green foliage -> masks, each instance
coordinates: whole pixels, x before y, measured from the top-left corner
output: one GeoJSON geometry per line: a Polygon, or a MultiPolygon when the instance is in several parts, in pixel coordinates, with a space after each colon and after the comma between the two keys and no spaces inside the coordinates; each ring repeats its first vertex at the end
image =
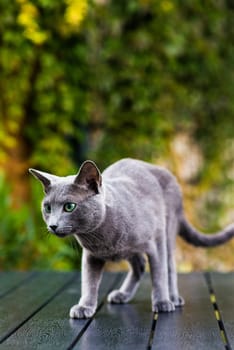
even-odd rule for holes
{"type": "Polygon", "coordinates": [[[8,152],[17,145],[19,134],[23,139],[28,150],[28,156],[32,163],[44,168],[48,168],[48,159],[50,170],[61,172],[60,167],[64,166],[71,171],[72,163],[69,159],[69,146],[65,144],[67,138],[72,137],[82,141],[82,134],[73,127],[78,117],[80,123],[84,122],[82,108],[84,101],[84,94],[79,86],[85,77],[83,70],[79,69],[80,48],[75,39],[77,35],[77,28],[81,21],[86,7],[86,0],[60,1],[15,1],[8,6],[1,0],[0,9],[1,54],[0,59],[1,74],[0,85],[0,118],[1,124],[0,143],[8,152]],[[81,11],[72,16],[72,11],[81,11]],[[78,69],[74,69],[77,64],[78,69]]]}
{"type": "Polygon", "coordinates": [[[47,233],[45,224],[42,220],[40,209],[38,205],[41,199],[41,189],[37,183],[32,187],[33,203],[37,203],[32,207],[26,205],[17,210],[12,210],[11,202],[10,190],[2,175],[0,178],[0,195],[1,199],[0,206],[0,270],[15,269],[19,269],[23,270],[31,268],[37,269],[48,268],[61,269],[80,268],[80,249],[73,239],[61,240],[47,233]]]}
{"type": "Polygon", "coordinates": [[[178,130],[188,132],[200,143],[207,161],[208,169],[219,156],[225,140],[233,136],[233,101],[232,97],[233,77],[233,63],[232,26],[229,20],[234,10],[227,4],[213,1],[203,2],[197,1],[191,4],[185,1],[179,2],[164,1],[156,2],[150,1],[144,2],[132,0],[128,1],[111,1],[100,9],[97,5],[93,10],[86,34],[86,44],[91,55],[93,80],[91,87],[93,104],[90,109],[93,116],[98,114],[100,123],[104,128],[103,137],[100,144],[98,158],[106,163],[125,155],[132,155],[150,160],[165,150],[168,142],[178,130]]]}
{"type": "Polygon", "coordinates": [[[229,194],[233,191],[234,77],[234,53],[233,46],[234,24],[234,7],[230,1],[214,1],[128,0],[89,1],[81,0],[17,0],[13,1],[0,0],[0,169],[5,172],[10,186],[8,190],[1,179],[1,193],[3,200],[0,204],[1,256],[0,267],[75,267],[70,246],[54,237],[43,236],[44,228],[39,210],[40,190],[36,185],[30,186],[29,177],[26,173],[29,166],[63,175],[76,171],[82,160],[89,157],[98,162],[101,169],[119,158],[130,156],[154,162],[159,158],[166,161],[175,173],[173,141],[177,135],[186,134],[198,146],[203,162],[189,186],[196,186],[202,195],[197,208],[203,215],[203,223],[214,229],[228,219],[226,212],[233,200],[229,194]],[[28,194],[23,198],[25,204],[14,210],[13,199],[17,192],[14,188],[26,187],[28,194]]]}

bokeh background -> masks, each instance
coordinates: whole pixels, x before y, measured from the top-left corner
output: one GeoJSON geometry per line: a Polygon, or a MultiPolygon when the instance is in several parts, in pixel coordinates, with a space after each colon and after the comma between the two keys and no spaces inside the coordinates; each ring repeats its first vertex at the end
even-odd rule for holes
{"type": "MultiPolygon", "coordinates": [[[[234,4],[232,0],[127,0],[0,0],[0,270],[15,269],[74,269],[80,266],[80,249],[73,238],[60,239],[48,234],[40,214],[40,202],[43,195],[41,186],[28,173],[28,168],[32,167],[60,175],[66,175],[77,172],[82,161],[89,158],[95,161],[101,170],[113,162],[123,157],[134,157],[165,166],[176,175],[182,187],[186,214],[194,225],[205,232],[213,232],[234,221],[234,4]]],[[[191,247],[178,239],[177,259],[179,271],[206,269],[229,270],[234,268],[234,241],[219,248],[208,250],[191,247]]]]}

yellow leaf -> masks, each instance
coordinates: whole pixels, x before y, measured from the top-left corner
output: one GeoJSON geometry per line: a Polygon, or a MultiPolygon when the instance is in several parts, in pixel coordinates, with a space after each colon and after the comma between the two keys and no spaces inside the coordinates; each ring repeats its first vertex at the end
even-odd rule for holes
{"type": "Polygon", "coordinates": [[[25,29],[24,32],[25,37],[30,40],[34,43],[38,45],[42,44],[47,40],[49,35],[46,31],[41,30],[37,22],[37,21],[39,14],[37,7],[30,2],[31,1],[21,0],[17,0],[20,5],[21,5],[20,12],[17,19],[18,23],[25,29]]]}
{"type": "Polygon", "coordinates": [[[87,12],[88,7],[87,0],[66,0],[67,6],[64,17],[67,24],[68,24],[72,27],[79,27],[79,26],[83,20],[87,12]]]}

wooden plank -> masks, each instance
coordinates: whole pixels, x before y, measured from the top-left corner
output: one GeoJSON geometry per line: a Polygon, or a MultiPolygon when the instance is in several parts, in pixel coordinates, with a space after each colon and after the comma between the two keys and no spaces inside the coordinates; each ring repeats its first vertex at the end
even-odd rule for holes
{"type": "Polygon", "coordinates": [[[234,290],[234,273],[232,272],[230,273],[211,273],[211,280],[216,298],[216,302],[221,315],[221,319],[222,319],[228,340],[232,348],[234,348],[234,290]]]}
{"type": "Polygon", "coordinates": [[[151,283],[148,273],[143,279],[137,293],[132,302],[128,304],[116,305],[106,303],[97,315],[75,347],[73,349],[82,349],[109,350],[109,349],[116,350],[126,349],[131,350],[142,349],[146,350],[150,334],[152,322],[151,301],[151,283]]]}
{"type": "MultiPolygon", "coordinates": [[[[14,333],[1,344],[0,348],[4,350],[10,350],[14,348],[36,350],[72,349],[69,345],[73,344],[75,349],[115,350],[130,349],[146,349],[151,331],[152,317],[150,300],[151,284],[148,274],[143,280],[136,296],[130,304],[124,305],[110,305],[105,303],[102,307],[102,300],[112,285],[116,284],[118,275],[112,274],[106,274],[103,281],[100,294],[101,306],[93,320],[69,320],[68,313],[71,306],[76,303],[79,296],[80,285],[79,278],[68,284],[75,275],[71,273],[54,273],[44,272],[20,286],[0,300],[0,340],[8,334],[14,333]]],[[[221,339],[219,330],[203,274],[197,273],[187,275],[179,275],[180,290],[186,301],[186,305],[174,313],[168,314],[159,314],[156,327],[152,349],[169,350],[179,349],[192,350],[223,349],[224,345],[221,339]]],[[[234,306],[233,290],[234,286],[234,274],[212,274],[212,279],[217,300],[230,341],[233,345],[234,316],[232,317],[234,306]]]]}
{"type": "MultiPolygon", "coordinates": [[[[69,313],[70,307],[76,303],[80,296],[80,278],[72,283],[66,288],[44,308],[36,314],[1,345],[1,349],[8,350],[17,348],[21,349],[40,350],[44,349],[47,350],[67,349],[86,328],[92,320],[73,320],[69,319],[69,313]]],[[[101,302],[107,293],[114,284],[117,279],[117,274],[108,274],[107,272],[104,276],[100,289],[100,298],[101,302]]]]}
{"type": "Polygon", "coordinates": [[[36,312],[47,303],[50,298],[51,298],[72,279],[74,279],[75,275],[74,273],[58,273],[45,272],[41,273],[38,273],[36,277],[31,280],[30,283],[24,284],[15,290],[15,292],[7,295],[1,299],[0,306],[0,343],[2,342],[36,312]]]}
{"type": "Polygon", "coordinates": [[[194,273],[187,275],[179,275],[179,286],[181,294],[185,299],[186,303],[184,307],[171,314],[159,314],[154,337],[154,345],[153,349],[164,350],[172,350],[177,349],[192,350],[223,349],[224,347],[220,335],[218,326],[214,314],[212,305],[210,299],[207,285],[203,274],[199,273],[194,273]]]}
{"type": "Polygon", "coordinates": [[[13,272],[0,272],[0,298],[4,296],[8,293],[19,287],[22,283],[25,283],[29,281],[29,279],[33,277],[34,273],[30,272],[15,272],[11,271],[13,272]]]}

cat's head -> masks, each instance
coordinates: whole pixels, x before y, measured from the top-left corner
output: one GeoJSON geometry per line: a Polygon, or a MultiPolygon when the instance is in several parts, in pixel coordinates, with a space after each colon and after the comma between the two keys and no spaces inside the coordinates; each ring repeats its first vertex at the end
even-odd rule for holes
{"type": "Polygon", "coordinates": [[[49,231],[57,236],[62,237],[72,234],[80,235],[92,231],[100,225],[104,218],[105,213],[105,209],[102,190],[102,180],[100,172],[94,162],[90,161],[86,161],[82,165],[77,175],[64,177],[57,176],[33,169],[29,169],[30,173],[42,183],[44,190],[45,196],[42,202],[42,215],[49,231]]]}

